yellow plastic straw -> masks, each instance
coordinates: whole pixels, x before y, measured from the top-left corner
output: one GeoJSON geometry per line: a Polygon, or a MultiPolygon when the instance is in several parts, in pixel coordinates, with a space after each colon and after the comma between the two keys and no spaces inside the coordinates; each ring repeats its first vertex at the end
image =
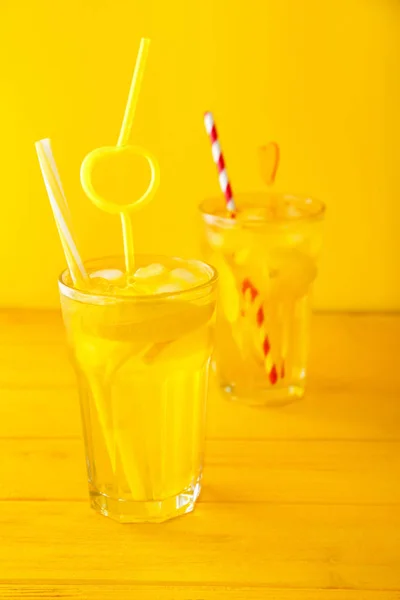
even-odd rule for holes
{"type": "Polygon", "coordinates": [[[146,62],[149,50],[150,39],[142,37],[132,79],[124,116],[117,144],[118,147],[127,145],[129,140],[133,124],[134,117],[136,110],[138,99],[146,62]]]}
{"type": "Polygon", "coordinates": [[[147,151],[139,147],[127,145],[130,137],[146,61],[149,49],[150,39],[142,38],[131,84],[124,116],[118,140],[116,146],[98,148],[87,155],[84,160],[81,167],[81,181],[83,189],[91,201],[102,210],[114,214],[120,214],[121,219],[126,270],[129,274],[134,270],[134,248],[131,217],[131,213],[145,203],[149,202],[154,195],[159,184],[159,166],[157,160],[147,151]],[[97,161],[102,161],[111,155],[115,155],[116,151],[142,156],[147,160],[151,172],[149,186],[142,196],[123,206],[100,195],[95,189],[92,182],[92,172],[97,161]]]}
{"type": "MultiPolygon", "coordinates": [[[[128,145],[133,123],[150,42],[150,39],[142,39],[134,71],[120,133],[116,146],[103,147],[94,150],[86,156],[81,166],[81,183],[86,194],[93,203],[100,209],[109,213],[120,215],[122,226],[126,271],[130,274],[134,269],[134,249],[131,218],[131,213],[151,200],[155,193],[159,184],[159,166],[157,160],[148,151],[136,146],[128,145]],[[149,186],[142,196],[123,205],[110,198],[105,198],[93,187],[92,176],[96,163],[102,163],[98,166],[104,168],[104,160],[115,158],[115,153],[129,153],[136,156],[142,156],[147,160],[151,173],[149,186]]],[[[149,474],[142,473],[140,482],[140,469],[137,474],[133,458],[129,456],[129,449],[125,447],[123,436],[116,430],[116,443],[128,484],[133,492],[139,490],[143,487],[147,498],[152,498],[152,487],[149,474]]]]}
{"type": "Polygon", "coordinates": [[[51,148],[51,143],[49,139],[44,139],[34,143],[37,153],[44,181],[61,241],[72,280],[74,284],[79,286],[88,287],[89,279],[78,250],[73,234],[72,229],[71,216],[52,151],[51,148]]]}

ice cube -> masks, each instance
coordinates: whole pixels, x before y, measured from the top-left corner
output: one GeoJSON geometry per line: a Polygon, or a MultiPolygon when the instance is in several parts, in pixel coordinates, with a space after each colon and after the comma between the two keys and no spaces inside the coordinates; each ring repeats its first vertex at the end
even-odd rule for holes
{"type": "Polygon", "coordinates": [[[182,268],[175,268],[177,269],[173,269],[170,273],[170,276],[172,281],[180,282],[190,284],[194,284],[197,280],[195,275],[190,271],[186,269],[182,268]]]}
{"type": "Polygon", "coordinates": [[[277,272],[276,283],[282,290],[282,294],[289,294],[296,298],[304,295],[308,293],[311,284],[315,278],[317,273],[317,269],[315,263],[311,257],[296,251],[282,253],[274,258],[279,258],[281,262],[277,263],[277,272]]]}
{"type": "Polygon", "coordinates": [[[141,267],[137,269],[133,275],[134,279],[140,279],[138,280],[153,278],[160,277],[166,274],[167,270],[164,266],[158,263],[153,263],[145,267],[141,267]]]}
{"type": "Polygon", "coordinates": [[[120,279],[124,276],[124,274],[121,270],[117,269],[101,269],[90,273],[90,278],[95,279],[99,278],[104,279],[108,281],[114,281],[120,279]]]}
{"type": "Polygon", "coordinates": [[[209,243],[213,248],[219,248],[223,246],[224,242],[224,240],[223,235],[209,228],[206,232],[206,236],[209,243]]]}
{"type": "Polygon", "coordinates": [[[172,293],[182,291],[185,289],[183,285],[179,283],[175,282],[177,283],[169,283],[158,286],[154,291],[154,293],[172,293]]]}
{"type": "Polygon", "coordinates": [[[238,219],[246,221],[263,221],[266,219],[267,211],[267,207],[257,208],[259,207],[250,208],[250,207],[238,213],[238,219]]]}
{"type": "Polygon", "coordinates": [[[90,275],[91,281],[91,289],[99,293],[108,292],[110,291],[110,282],[109,282],[105,279],[101,277],[92,277],[92,275],[90,275]]]}
{"type": "Polygon", "coordinates": [[[194,280],[190,283],[195,283],[196,285],[200,285],[210,280],[210,273],[209,269],[204,267],[203,264],[196,260],[190,260],[186,262],[190,266],[192,275],[194,276],[194,280]]]}

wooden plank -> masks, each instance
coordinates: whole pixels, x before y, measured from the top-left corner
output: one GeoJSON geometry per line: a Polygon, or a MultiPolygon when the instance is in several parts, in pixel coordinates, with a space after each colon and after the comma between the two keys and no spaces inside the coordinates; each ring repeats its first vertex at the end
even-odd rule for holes
{"type": "Polygon", "coordinates": [[[328,590],[274,589],[263,587],[203,586],[189,585],[185,586],[171,585],[127,585],[116,582],[112,585],[108,585],[101,582],[93,585],[83,582],[79,584],[41,583],[37,584],[33,581],[30,585],[22,584],[0,584],[0,598],[4,600],[14,600],[18,598],[34,598],[38,600],[52,600],[56,598],[67,598],[71,600],[124,600],[130,598],[144,600],[286,600],[400,600],[400,593],[387,591],[328,590]]]}
{"type": "Polygon", "coordinates": [[[235,404],[234,409],[214,393],[214,400],[210,403],[209,418],[209,436],[215,438],[222,429],[225,437],[329,439],[399,439],[400,425],[400,371],[398,367],[400,330],[400,316],[318,315],[313,320],[312,350],[310,359],[308,388],[306,398],[283,409],[253,410],[235,404]]]}
{"type": "MultiPolygon", "coordinates": [[[[400,391],[382,395],[378,394],[353,391],[311,391],[303,401],[280,409],[260,409],[234,404],[223,398],[212,382],[208,407],[208,438],[215,439],[300,439],[320,440],[324,439],[339,440],[400,440],[400,391]]],[[[56,389],[14,389],[0,390],[0,437],[46,437],[50,436],[71,437],[81,437],[81,428],[78,396],[75,386],[56,389]]]]}
{"type": "Polygon", "coordinates": [[[39,580],[49,578],[70,582],[88,580],[133,584],[141,582],[203,584],[245,585],[274,587],[332,589],[400,590],[400,512],[397,507],[355,506],[327,506],[247,504],[200,504],[193,514],[159,525],[122,526],[96,514],[85,503],[63,502],[0,502],[0,526],[2,541],[0,548],[0,581],[11,583],[22,580],[39,580]]]}
{"type": "Polygon", "coordinates": [[[282,408],[261,408],[249,407],[227,401],[216,388],[213,381],[208,406],[208,438],[260,439],[349,440],[400,440],[400,388],[380,394],[372,389],[368,392],[363,390],[351,389],[343,389],[329,390],[316,387],[312,382],[305,398],[298,402],[282,408]]]}
{"type": "MultiPolygon", "coordinates": [[[[311,503],[346,504],[400,504],[400,479],[396,476],[400,471],[400,443],[353,442],[233,441],[208,441],[206,448],[206,462],[203,491],[200,501],[218,503],[227,502],[311,503]]],[[[50,440],[0,440],[0,499],[65,499],[87,501],[87,490],[83,443],[78,440],[50,440]]]]}
{"type": "MultiPolygon", "coordinates": [[[[385,314],[373,313],[318,313],[313,316],[312,325],[312,359],[320,360],[325,356],[330,367],[327,371],[336,382],[336,364],[347,365],[347,370],[353,373],[362,372],[358,367],[360,356],[369,356],[374,365],[381,356],[382,363],[385,356],[395,359],[398,348],[398,340],[400,333],[400,313],[385,314]],[[324,349],[322,355],[319,349],[324,349]]],[[[44,310],[32,310],[13,308],[2,308],[0,312],[0,343],[25,345],[30,344],[57,343],[64,344],[65,338],[60,311],[44,310]]]]}
{"type": "Polygon", "coordinates": [[[362,504],[376,503],[400,504],[400,482],[394,473],[400,473],[400,443],[350,442],[258,441],[223,442],[211,441],[206,445],[206,464],[204,481],[205,485],[203,500],[212,502],[223,501],[290,503],[326,503],[336,504],[347,503],[362,504]]]}
{"type": "MultiPolygon", "coordinates": [[[[400,316],[319,315],[314,317],[312,348],[310,363],[310,391],[350,391],[389,393],[398,392],[400,385],[400,371],[397,367],[398,341],[400,334],[400,316]]],[[[0,387],[21,386],[17,374],[22,372],[25,386],[29,388],[29,383],[36,387],[41,383],[46,388],[46,383],[53,384],[54,380],[51,368],[55,363],[60,377],[58,382],[60,386],[71,383],[71,369],[68,363],[60,317],[57,313],[45,312],[20,313],[16,312],[5,312],[0,315],[0,332],[2,320],[4,326],[0,340],[0,387]],[[49,379],[42,376],[47,369],[49,379]],[[31,346],[36,347],[33,353],[31,346]]]]}
{"type": "Polygon", "coordinates": [[[0,390],[0,438],[46,438],[50,437],[81,438],[81,420],[78,395],[76,387],[55,389],[14,389],[0,390]]]}
{"type": "Polygon", "coordinates": [[[74,386],[76,381],[72,366],[68,359],[67,349],[64,345],[44,343],[32,345],[0,345],[0,388],[21,390],[28,389],[55,389],[74,386]]]}
{"type": "MultiPolygon", "coordinates": [[[[400,371],[394,363],[400,335],[400,318],[395,316],[337,316],[325,315],[314,318],[314,348],[310,369],[310,383],[306,399],[283,409],[256,409],[227,402],[218,391],[215,382],[211,387],[208,423],[209,438],[298,439],[377,439],[400,440],[400,371]]],[[[4,338],[0,346],[0,429],[0,436],[42,436],[55,435],[80,436],[79,413],[76,400],[75,378],[68,360],[59,317],[52,313],[16,313],[0,313],[0,330],[4,338]],[[9,343],[17,330],[23,336],[18,344],[9,343]]]]}
{"type": "Polygon", "coordinates": [[[309,600],[392,600],[400,598],[400,556],[399,473],[400,373],[396,366],[400,317],[327,315],[315,318],[308,399],[283,410],[259,410],[227,403],[214,389],[211,394],[204,494],[194,514],[160,526],[120,526],[96,515],[88,508],[77,398],[72,370],[68,362],[59,314],[42,312],[0,311],[0,389],[0,497],[15,499],[0,504],[0,597],[126,597],[195,600],[206,598],[309,600]]]}
{"type": "Polygon", "coordinates": [[[13,345],[26,345],[50,343],[64,343],[64,329],[60,311],[48,310],[33,310],[13,308],[4,308],[0,310],[0,344],[13,345]]]}

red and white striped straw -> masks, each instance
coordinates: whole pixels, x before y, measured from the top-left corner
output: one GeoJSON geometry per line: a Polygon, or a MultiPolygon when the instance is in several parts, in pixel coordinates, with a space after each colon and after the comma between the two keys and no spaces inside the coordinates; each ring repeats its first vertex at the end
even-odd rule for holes
{"type": "Polygon", "coordinates": [[[236,211],[236,207],[233,196],[231,185],[229,181],[221,148],[213,116],[211,112],[206,112],[204,115],[204,122],[206,131],[210,138],[212,150],[212,156],[218,170],[220,187],[225,197],[228,211],[233,215],[236,211]]]}
{"type": "MultiPolygon", "coordinates": [[[[260,335],[260,340],[264,361],[264,366],[271,384],[274,385],[277,383],[279,374],[276,365],[273,361],[271,353],[271,346],[269,337],[265,325],[265,316],[263,306],[259,292],[249,279],[245,279],[242,283],[242,293],[247,304],[252,304],[256,311],[256,322],[260,335]]],[[[284,365],[282,362],[281,376],[283,379],[284,373],[284,365]]]]}

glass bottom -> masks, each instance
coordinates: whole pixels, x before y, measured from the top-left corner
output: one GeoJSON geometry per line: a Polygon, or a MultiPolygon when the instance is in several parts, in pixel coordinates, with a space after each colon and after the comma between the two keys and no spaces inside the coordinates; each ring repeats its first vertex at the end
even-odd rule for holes
{"type": "Polygon", "coordinates": [[[229,400],[253,406],[265,406],[278,407],[287,405],[297,401],[304,397],[305,390],[303,384],[294,384],[282,387],[255,388],[249,389],[236,383],[227,383],[221,382],[220,386],[225,395],[229,400]]]}
{"type": "Polygon", "coordinates": [[[150,501],[137,501],[112,498],[93,489],[89,489],[91,506],[95,511],[120,523],[160,523],[177,517],[193,511],[195,503],[199,496],[201,491],[201,477],[199,477],[195,484],[190,486],[178,494],[159,501],[154,500],[150,501]]]}

